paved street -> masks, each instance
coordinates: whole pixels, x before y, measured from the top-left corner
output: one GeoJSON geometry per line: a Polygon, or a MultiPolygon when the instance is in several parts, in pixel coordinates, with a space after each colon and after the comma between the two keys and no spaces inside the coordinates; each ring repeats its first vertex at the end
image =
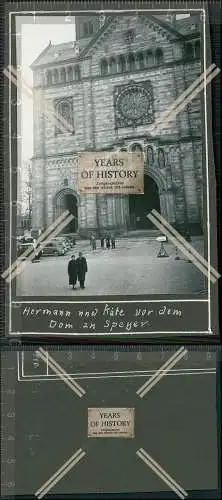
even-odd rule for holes
{"type": "MultiPolygon", "coordinates": [[[[204,276],[193,263],[188,263],[186,257],[180,253],[181,260],[175,260],[175,247],[169,243],[165,245],[169,258],[157,258],[160,245],[155,239],[148,238],[129,239],[125,238],[116,241],[116,250],[100,250],[100,244],[96,251],[91,250],[88,242],[78,242],[72,251],[64,257],[43,257],[39,263],[27,263],[25,269],[17,279],[17,296],[59,296],[112,295],[118,294],[123,295],[150,294],[184,294],[201,292],[204,288],[204,276]],[[78,288],[74,290],[68,285],[67,266],[70,257],[74,252],[76,256],[81,249],[88,261],[88,271],[84,291],[78,288]]],[[[191,244],[199,253],[203,254],[203,241],[199,238],[194,238],[191,244]]]]}

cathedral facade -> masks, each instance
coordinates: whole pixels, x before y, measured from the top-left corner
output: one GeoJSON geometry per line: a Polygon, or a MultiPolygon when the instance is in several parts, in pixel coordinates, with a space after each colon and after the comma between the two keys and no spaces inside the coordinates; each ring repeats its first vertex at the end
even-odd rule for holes
{"type": "Polygon", "coordinates": [[[179,20],[174,16],[167,20],[162,16],[158,16],[129,13],[110,17],[88,16],[76,17],[76,41],[57,45],[49,44],[31,66],[34,74],[34,152],[32,160],[33,193],[32,210],[32,229],[45,229],[67,208],[75,217],[66,231],[86,236],[93,232],[101,234],[109,230],[118,234],[131,230],[148,229],[152,226],[146,215],[154,208],[175,227],[182,232],[200,233],[202,227],[203,195],[202,181],[203,177],[201,103],[198,96],[176,116],[155,128],[157,121],[167,109],[201,73],[200,19],[196,16],[179,20]],[[77,183],[78,153],[84,151],[144,151],[144,195],[79,195],[77,183]],[[56,115],[64,118],[69,128],[59,126],[55,119],[56,115]]]}

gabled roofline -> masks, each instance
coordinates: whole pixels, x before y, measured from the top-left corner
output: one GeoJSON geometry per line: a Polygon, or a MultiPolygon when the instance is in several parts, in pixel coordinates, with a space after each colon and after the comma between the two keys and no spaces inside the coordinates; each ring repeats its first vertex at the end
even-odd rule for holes
{"type": "Polygon", "coordinates": [[[108,26],[113,22],[114,19],[115,18],[110,16],[105,22],[103,26],[98,30],[94,37],[91,38],[89,42],[83,50],[80,55],[80,58],[85,56],[85,54],[87,54],[88,49],[90,49],[99,38],[105,31],[108,26]]]}
{"type": "MultiPolygon", "coordinates": [[[[81,53],[80,58],[85,56],[89,50],[104,32],[106,29],[114,20],[118,15],[118,12],[116,17],[109,17],[103,26],[98,31],[96,34],[90,41],[86,46],[81,53]]],[[[177,29],[172,27],[167,23],[163,21],[158,19],[154,16],[150,14],[149,19],[155,24],[157,24],[164,29],[169,32],[177,38],[182,41],[184,37],[177,29]]],[[[144,14],[138,14],[140,18],[144,17],[144,14]]]]}
{"type": "Polygon", "coordinates": [[[44,54],[48,51],[49,47],[53,46],[52,45],[50,40],[49,43],[47,46],[34,61],[29,67],[31,68],[29,69],[34,69],[38,62],[38,60],[40,60],[44,54]]]}
{"type": "Polygon", "coordinates": [[[173,27],[168,23],[157,18],[151,14],[150,13],[149,17],[154,23],[158,24],[167,31],[168,31],[179,39],[183,39],[184,38],[182,34],[174,27],[173,27]]]}

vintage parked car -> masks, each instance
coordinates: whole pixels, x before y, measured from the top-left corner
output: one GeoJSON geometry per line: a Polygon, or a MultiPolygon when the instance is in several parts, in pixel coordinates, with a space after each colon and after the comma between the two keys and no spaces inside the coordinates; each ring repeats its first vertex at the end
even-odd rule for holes
{"type": "Polygon", "coordinates": [[[21,243],[20,240],[17,244],[17,257],[20,257],[22,260],[22,255],[26,250],[30,250],[30,252],[31,254],[31,251],[35,251],[36,247],[34,243],[30,242],[31,243],[25,242],[27,243],[21,243]]]}
{"type": "Polygon", "coordinates": [[[64,256],[66,252],[65,248],[64,247],[61,243],[53,241],[48,243],[42,249],[42,256],[64,256]]]}

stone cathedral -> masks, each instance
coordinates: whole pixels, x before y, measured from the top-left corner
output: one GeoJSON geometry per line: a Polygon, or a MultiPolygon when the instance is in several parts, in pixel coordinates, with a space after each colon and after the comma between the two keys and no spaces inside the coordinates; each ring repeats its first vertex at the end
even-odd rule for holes
{"type": "Polygon", "coordinates": [[[154,228],[146,215],[155,207],[177,230],[198,234],[202,232],[203,206],[202,180],[203,176],[201,121],[201,103],[199,95],[176,116],[150,133],[149,129],[202,72],[201,66],[200,21],[199,14],[179,20],[175,14],[167,17],[138,13],[108,16],[76,16],[76,41],[55,45],[49,44],[32,65],[34,85],[34,107],[34,151],[32,160],[33,190],[32,229],[44,229],[67,208],[75,217],[65,231],[87,236],[93,232],[100,234],[109,231],[119,234],[129,231],[154,228]],[[77,173],[77,154],[83,151],[144,151],[144,195],[79,195],[76,183],[77,173]],[[70,126],[61,128],[52,117],[51,108],[58,115],[63,117],[70,126]],[[39,105],[39,97],[44,106],[39,105]]]}

